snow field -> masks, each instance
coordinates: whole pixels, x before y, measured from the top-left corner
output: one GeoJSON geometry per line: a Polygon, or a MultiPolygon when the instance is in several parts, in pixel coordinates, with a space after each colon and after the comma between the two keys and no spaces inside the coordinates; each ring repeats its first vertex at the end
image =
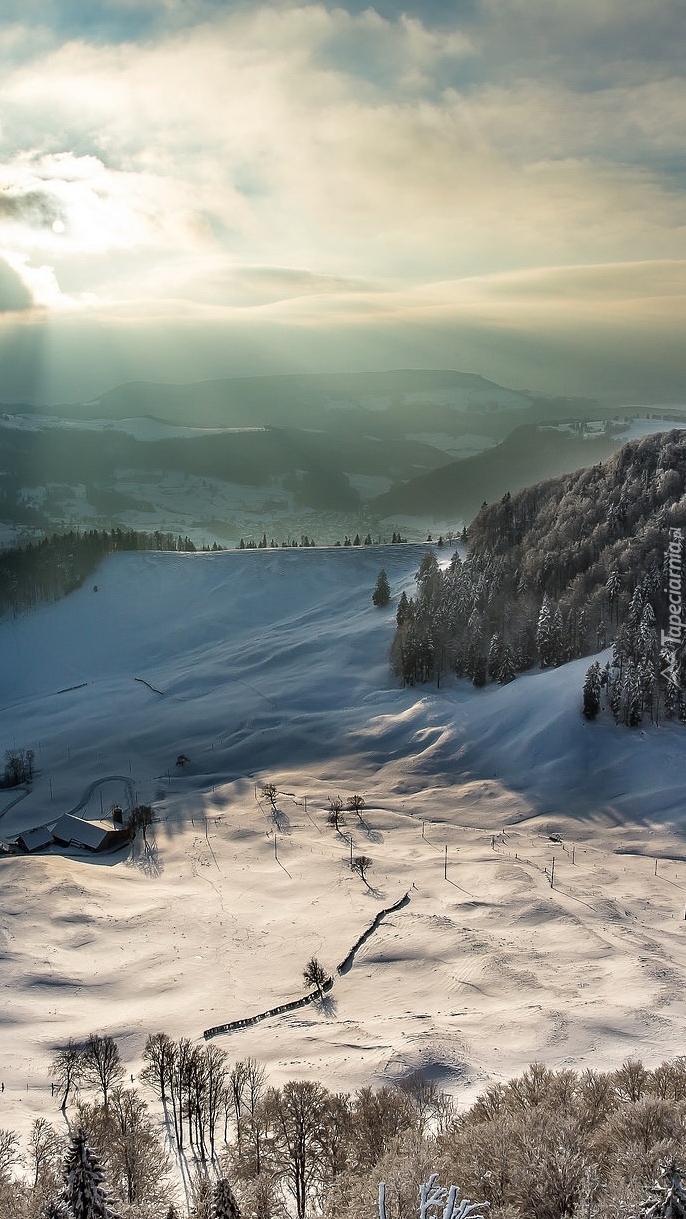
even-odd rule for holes
{"type": "Polygon", "coordinates": [[[107,561],[84,588],[63,601],[0,625],[0,742],[36,749],[38,772],[31,794],[1,793],[0,835],[6,837],[75,808],[90,790],[83,815],[94,817],[126,794],[125,779],[156,810],[152,849],[95,857],[76,852],[0,859],[0,1079],[0,1125],[25,1130],[38,1113],[57,1116],[46,1071],[55,1046],[97,1030],[116,1036],[129,1071],[137,1076],[148,1032],[198,1038],[206,1027],[252,1015],[302,994],[301,969],[313,953],[332,972],[379,909],[409,891],[410,903],[383,921],[324,1003],[216,1039],[232,1060],[252,1055],[266,1064],[272,1082],[315,1077],[335,1090],[382,1084],[421,1067],[466,1104],[493,1078],[508,1078],[537,1058],[554,1065],[613,1067],[634,1053],[652,1064],[682,1052],[686,941],[682,797],[686,757],[679,727],[632,733],[608,723],[587,725],[578,711],[585,661],[480,692],[460,684],[401,691],[386,665],[395,609],[374,610],[370,597],[380,566],[386,567],[395,599],[420,564],[420,547],[355,550],[119,555],[107,561]],[[325,823],[329,795],[366,797],[362,820],[346,814],[355,852],[372,856],[368,887],[349,869],[350,843],[325,823]],[[259,791],[264,781],[279,788],[277,821],[259,791]]]}

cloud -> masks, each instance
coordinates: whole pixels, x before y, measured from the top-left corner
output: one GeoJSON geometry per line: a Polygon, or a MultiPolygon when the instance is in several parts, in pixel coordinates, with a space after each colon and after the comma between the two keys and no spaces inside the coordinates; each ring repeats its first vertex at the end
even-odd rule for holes
{"type": "MultiPolygon", "coordinates": [[[[654,258],[684,245],[673,178],[683,147],[686,94],[683,82],[670,78],[586,93],[570,90],[543,73],[540,80],[435,87],[446,67],[487,60],[490,43],[476,54],[459,28],[440,36],[414,19],[385,20],[370,10],[357,16],[320,5],[263,7],[220,15],[184,34],[125,48],[73,42],[7,76],[0,97],[23,146],[7,158],[13,174],[25,174],[27,192],[42,183],[63,200],[72,238],[102,249],[137,248],[142,257],[182,258],[215,250],[244,263],[292,264],[333,275],[434,276],[442,264],[454,274],[548,261],[616,258],[628,252],[654,258]]],[[[525,25],[539,9],[523,0],[518,9],[525,25]]]]}
{"type": "Polygon", "coordinates": [[[34,303],[30,293],[20,277],[8,264],[4,259],[0,258],[0,313],[13,313],[20,312],[30,309],[34,303]]]}
{"type": "Polygon", "coordinates": [[[42,226],[51,225],[61,217],[62,210],[57,199],[45,191],[35,190],[13,193],[7,189],[1,189],[0,194],[0,220],[22,221],[32,226],[42,226]]]}
{"type": "Polygon", "coordinates": [[[104,319],[134,319],[139,326],[181,324],[295,326],[315,337],[377,317],[379,326],[420,326],[425,351],[433,351],[428,327],[480,325],[496,332],[562,331],[567,317],[581,337],[585,313],[596,322],[607,307],[632,335],[642,307],[648,320],[662,312],[670,327],[684,305],[678,293],[655,288],[663,269],[686,258],[684,215],[686,100],[678,0],[578,0],[474,0],[464,4],[400,5],[266,3],[255,5],[111,0],[100,7],[103,24],[78,23],[79,5],[28,0],[40,34],[33,43],[17,6],[15,25],[0,38],[0,154],[0,242],[35,300],[49,308],[90,308],[104,319]]]}

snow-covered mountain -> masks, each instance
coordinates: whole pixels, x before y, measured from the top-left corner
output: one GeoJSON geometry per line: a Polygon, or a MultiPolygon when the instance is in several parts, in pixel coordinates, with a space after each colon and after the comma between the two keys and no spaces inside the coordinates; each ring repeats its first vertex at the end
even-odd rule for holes
{"type": "Polygon", "coordinates": [[[0,743],[36,750],[33,788],[0,792],[0,833],[5,839],[73,812],[99,820],[114,802],[150,801],[155,819],[149,847],[96,856],[70,847],[0,859],[3,1052],[3,1125],[21,1129],[38,1112],[53,1113],[47,1069],[54,1046],[94,1030],[115,1034],[134,1076],[149,1031],[199,1037],[205,1029],[299,997],[303,965],[313,953],[332,972],[377,913],[408,892],[409,903],[383,921],[322,1005],[268,1020],[222,1038],[229,1056],[264,1060],[274,1081],[307,1076],[345,1089],[399,1077],[419,1067],[463,1097],[541,1057],[552,1064],[614,1066],[635,1050],[648,1063],[680,1053],[685,1010],[681,980],[686,963],[683,728],[672,725],[638,732],[584,721],[579,706],[585,660],[479,692],[465,683],[401,690],[387,667],[396,597],[412,585],[421,547],[112,556],[74,595],[0,625],[0,743]],[[341,834],[327,824],[328,797],[364,795],[362,818],[350,813],[341,834]],[[373,608],[370,595],[381,565],[389,574],[394,601],[385,611],[373,608]],[[372,857],[367,885],[350,870],[351,850],[372,857]],[[260,794],[268,781],[278,788],[276,814],[260,794]]]}

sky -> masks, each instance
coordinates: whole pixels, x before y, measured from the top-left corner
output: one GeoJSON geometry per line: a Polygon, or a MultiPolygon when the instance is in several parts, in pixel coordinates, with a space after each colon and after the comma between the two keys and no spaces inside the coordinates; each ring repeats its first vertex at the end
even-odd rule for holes
{"type": "Polygon", "coordinates": [[[377,5],[202,0],[4,0],[0,31],[0,402],[85,400],[129,379],[180,381],[266,373],[436,367],[479,373],[517,388],[641,401],[686,401],[686,5],[683,0],[378,0],[377,5]]]}

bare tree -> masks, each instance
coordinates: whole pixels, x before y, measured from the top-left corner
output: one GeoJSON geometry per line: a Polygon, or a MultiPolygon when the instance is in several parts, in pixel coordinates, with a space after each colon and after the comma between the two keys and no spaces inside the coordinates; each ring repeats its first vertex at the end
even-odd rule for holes
{"type": "Polygon", "coordinates": [[[235,1079],[231,1086],[240,1089],[236,1142],[236,1169],[242,1180],[253,1180],[261,1175],[263,1170],[263,1149],[267,1131],[267,1121],[263,1103],[266,1075],[265,1068],[254,1059],[249,1058],[241,1063],[237,1063],[232,1074],[235,1079]]]}
{"type": "Polygon", "coordinates": [[[66,1148],[64,1139],[45,1118],[36,1118],[30,1130],[27,1159],[33,1174],[32,1188],[37,1189],[41,1180],[57,1185],[62,1162],[66,1148]]]}
{"type": "Polygon", "coordinates": [[[269,1150],[274,1169],[282,1178],[286,1188],[294,1200],[297,1219],[305,1219],[308,1204],[321,1182],[323,1173],[324,1149],[322,1126],[329,1094],[320,1084],[310,1081],[290,1081],[281,1089],[270,1089],[265,1102],[269,1116],[271,1135],[269,1150]]]}
{"type": "Polygon", "coordinates": [[[237,1148],[240,1154],[242,1126],[241,1120],[245,1101],[245,1093],[247,1084],[248,1070],[247,1061],[237,1061],[230,1072],[226,1097],[224,1135],[224,1141],[228,1143],[228,1131],[229,1111],[233,1111],[234,1122],[236,1133],[237,1148]]]}
{"type": "Polygon", "coordinates": [[[362,880],[367,884],[366,873],[373,863],[372,859],[368,856],[364,855],[357,855],[353,857],[351,866],[353,871],[358,872],[362,880]]]}
{"type": "Polygon", "coordinates": [[[363,796],[357,793],[347,798],[347,806],[348,810],[355,813],[361,818],[361,810],[365,807],[365,800],[363,796]]]}
{"type": "Polygon", "coordinates": [[[79,1104],[78,1120],[89,1144],[96,1145],[102,1150],[102,1166],[111,1188],[116,1205],[125,1208],[126,1215],[159,1216],[159,1207],[168,1205],[172,1198],[173,1189],[167,1177],[171,1169],[171,1163],[159,1139],[145,1102],[136,1090],[115,1087],[111,1090],[107,1109],[100,1102],[79,1104]]]}
{"type": "Polygon", "coordinates": [[[50,1074],[58,1089],[62,1093],[61,1110],[65,1112],[70,1092],[78,1087],[79,1082],[83,1075],[84,1065],[84,1050],[73,1039],[69,1039],[68,1043],[61,1049],[57,1051],[50,1064],[50,1074]]]}
{"type": "Polygon", "coordinates": [[[15,1132],[7,1129],[0,1129],[0,1183],[6,1183],[10,1178],[10,1169],[20,1162],[20,1157],[18,1147],[18,1138],[15,1132]]]}
{"type": "Polygon", "coordinates": [[[129,815],[128,824],[131,837],[133,839],[138,831],[142,830],[143,840],[147,847],[147,839],[146,835],[147,829],[151,827],[153,822],[153,811],[151,806],[143,804],[134,807],[129,815]]]}
{"type": "Polygon", "coordinates": [[[322,988],[327,979],[327,974],[325,970],[318,961],[316,957],[312,956],[308,962],[303,972],[303,979],[306,986],[315,986],[321,998],[322,996],[322,988]]]}
{"type": "Polygon", "coordinates": [[[4,786],[13,787],[25,783],[31,783],[33,779],[35,751],[15,748],[4,752],[6,761],[4,775],[4,786]]]}
{"type": "Polygon", "coordinates": [[[327,822],[335,828],[337,832],[340,832],[340,825],[344,824],[343,809],[343,801],[340,796],[328,797],[329,807],[329,811],[327,815],[327,822]]]}
{"type": "Polygon", "coordinates": [[[85,1078],[95,1086],[100,1088],[103,1096],[103,1105],[107,1109],[109,1092],[113,1085],[123,1078],[123,1068],[117,1044],[110,1035],[101,1036],[98,1034],[90,1033],[83,1054],[83,1073],[85,1078]]]}
{"type": "Polygon", "coordinates": [[[272,783],[267,783],[262,786],[261,791],[262,796],[270,803],[273,810],[276,811],[276,800],[278,793],[276,786],[272,783]]]}

